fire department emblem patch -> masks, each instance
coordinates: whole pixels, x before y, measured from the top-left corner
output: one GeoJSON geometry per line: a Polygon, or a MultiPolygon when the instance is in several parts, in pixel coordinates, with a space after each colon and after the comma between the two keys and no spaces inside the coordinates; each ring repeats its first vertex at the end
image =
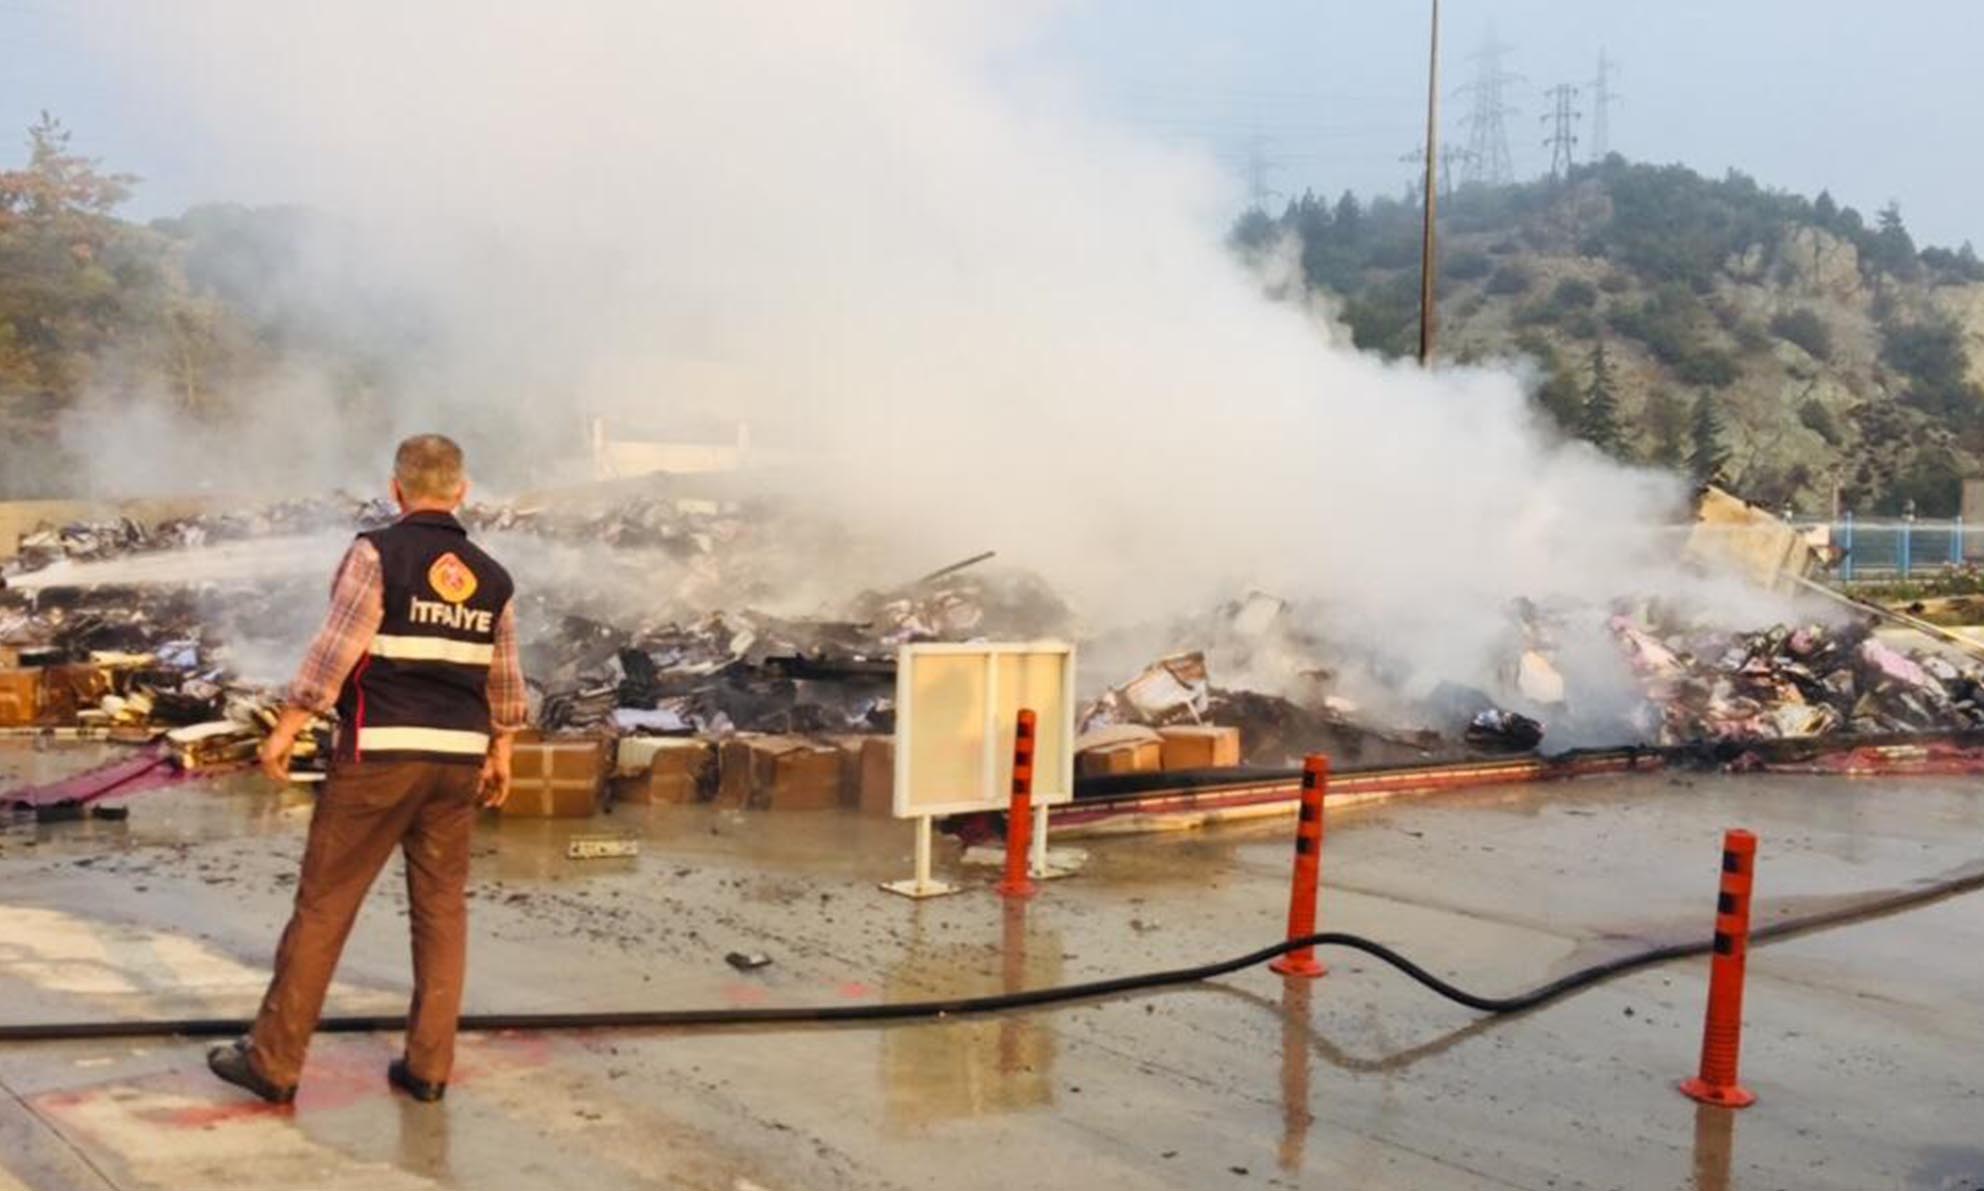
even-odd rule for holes
{"type": "Polygon", "coordinates": [[[477,589],[477,581],[473,572],[451,551],[435,560],[429,570],[427,578],[432,589],[444,600],[453,604],[461,604],[471,597],[477,589]]]}

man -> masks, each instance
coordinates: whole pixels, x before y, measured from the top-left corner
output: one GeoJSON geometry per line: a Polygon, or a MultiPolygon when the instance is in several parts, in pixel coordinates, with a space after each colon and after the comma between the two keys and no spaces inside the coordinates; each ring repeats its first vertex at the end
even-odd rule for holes
{"type": "Polygon", "coordinates": [[[297,737],[315,715],[336,706],[340,723],[332,769],[312,815],[291,921],[281,937],[271,983],[249,1036],[208,1054],[213,1073],[275,1104],[292,1100],[330,981],[358,908],[395,846],[404,849],[415,979],[404,1054],[387,1068],[390,1084],[421,1100],[440,1100],[451,1070],[466,958],[466,879],[475,806],[499,806],[509,791],[512,734],[526,723],[526,699],[517,655],[511,580],[503,568],[469,541],[454,514],[468,491],[462,450],[443,435],[419,435],[398,445],[391,491],[403,515],[393,526],[359,535],[338,570],[327,620],[306,656],[280,718],[259,754],[265,772],[283,782],[297,737]]]}

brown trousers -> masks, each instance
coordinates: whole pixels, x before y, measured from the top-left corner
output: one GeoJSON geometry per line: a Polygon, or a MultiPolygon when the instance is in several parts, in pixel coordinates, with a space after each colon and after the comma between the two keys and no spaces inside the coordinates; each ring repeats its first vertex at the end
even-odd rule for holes
{"type": "Polygon", "coordinates": [[[311,819],[293,913],[278,947],[272,980],[250,1034],[251,1058],[264,1077],[281,1086],[295,1086],[335,968],[363,899],[396,846],[404,849],[412,945],[414,984],[405,1049],[410,1073],[427,1082],[445,1082],[450,1076],[465,971],[467,932],[465,889],[479,781],[478,765],[417,761],[349,763],[335,769],[322,790],[311,819]]]}

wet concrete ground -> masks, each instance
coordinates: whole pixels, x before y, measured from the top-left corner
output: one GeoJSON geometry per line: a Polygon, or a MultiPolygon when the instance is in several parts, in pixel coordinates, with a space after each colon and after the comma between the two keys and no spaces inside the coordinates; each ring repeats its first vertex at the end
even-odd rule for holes
{"type": "MultiPolygon", "coordinates": [[[[1353,953],[1325,954],[1332,972],[1314,984],[1249,970],[1211,986],[1013,1016],[888,1028],[469,1036],[446,1103],[421,1106],[389,1094],[382,1075],[395,1037],[321,1037],[294,1110],[267,1109],[210,1079],[200,1043],[161,1040],[0,1046],[0,1188],[837,1188],[1154,1187],[1983,1188],[1984,895],[1759,949],[1752,957],[1743,1074],[1761,1103],[1741,1114],[1698,1108],[1672,1090],[1697,1057],[1706,964],[1688,960],[1632,975],[1524,1017],[1486,1020],[1353,953]]],[[[588,823],[491,822],[477,839],[471,1011],[861,1003],[1073,981],[1229,956],[1277,938],[1283,925],[1292,823],[1094,843],[1089,868],[1012,916],[971,871],[962,896],[911,905],[874,887],[909,866],[906,827],[834,814],[745,817],[674,808],[628,808],[588,823]],[[606,829],[638,833],[644,853],[635,860],[566,861],[565,839],[606,829]],[[744,975],[723,961],[730,950],[769,953],[772,966],[744,975]]],[[[1657,777],[1455,795],[1335,815],[1325,853],[1324,925],[1386,940],[1472,990],[1506,993],[1641,942],[1701,937],[1709,927],[1722,829],[1741,824],[1760,833],[1759,919],[1955,871],[1984,859],[1984,789],[1977,781],[1657,777]]],[[[309,800],[246,778],[134,797],[129,821],[0,827],[0,1021],[250,1013],[286,909],[309,800]]],[[[397,1009],[406,991],[405,899],[394,864],[355,931],[331,1012],[397,1009]]],[[[91,755],[0,745],[0,781],[87,764],[91,755]]]]}

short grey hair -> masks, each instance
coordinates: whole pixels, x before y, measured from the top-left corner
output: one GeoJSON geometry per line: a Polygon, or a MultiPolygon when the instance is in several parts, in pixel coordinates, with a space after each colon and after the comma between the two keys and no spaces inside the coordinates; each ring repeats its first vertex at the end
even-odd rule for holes
{"type": "Polygon", "coordinates": [[[422,434],[407,438],[397,446],[394,463],[394,477],[406,497],[419,500],[451,500],[460,496],[465,479],[464,452],[456,442],[441,434],[422,434]]]}

